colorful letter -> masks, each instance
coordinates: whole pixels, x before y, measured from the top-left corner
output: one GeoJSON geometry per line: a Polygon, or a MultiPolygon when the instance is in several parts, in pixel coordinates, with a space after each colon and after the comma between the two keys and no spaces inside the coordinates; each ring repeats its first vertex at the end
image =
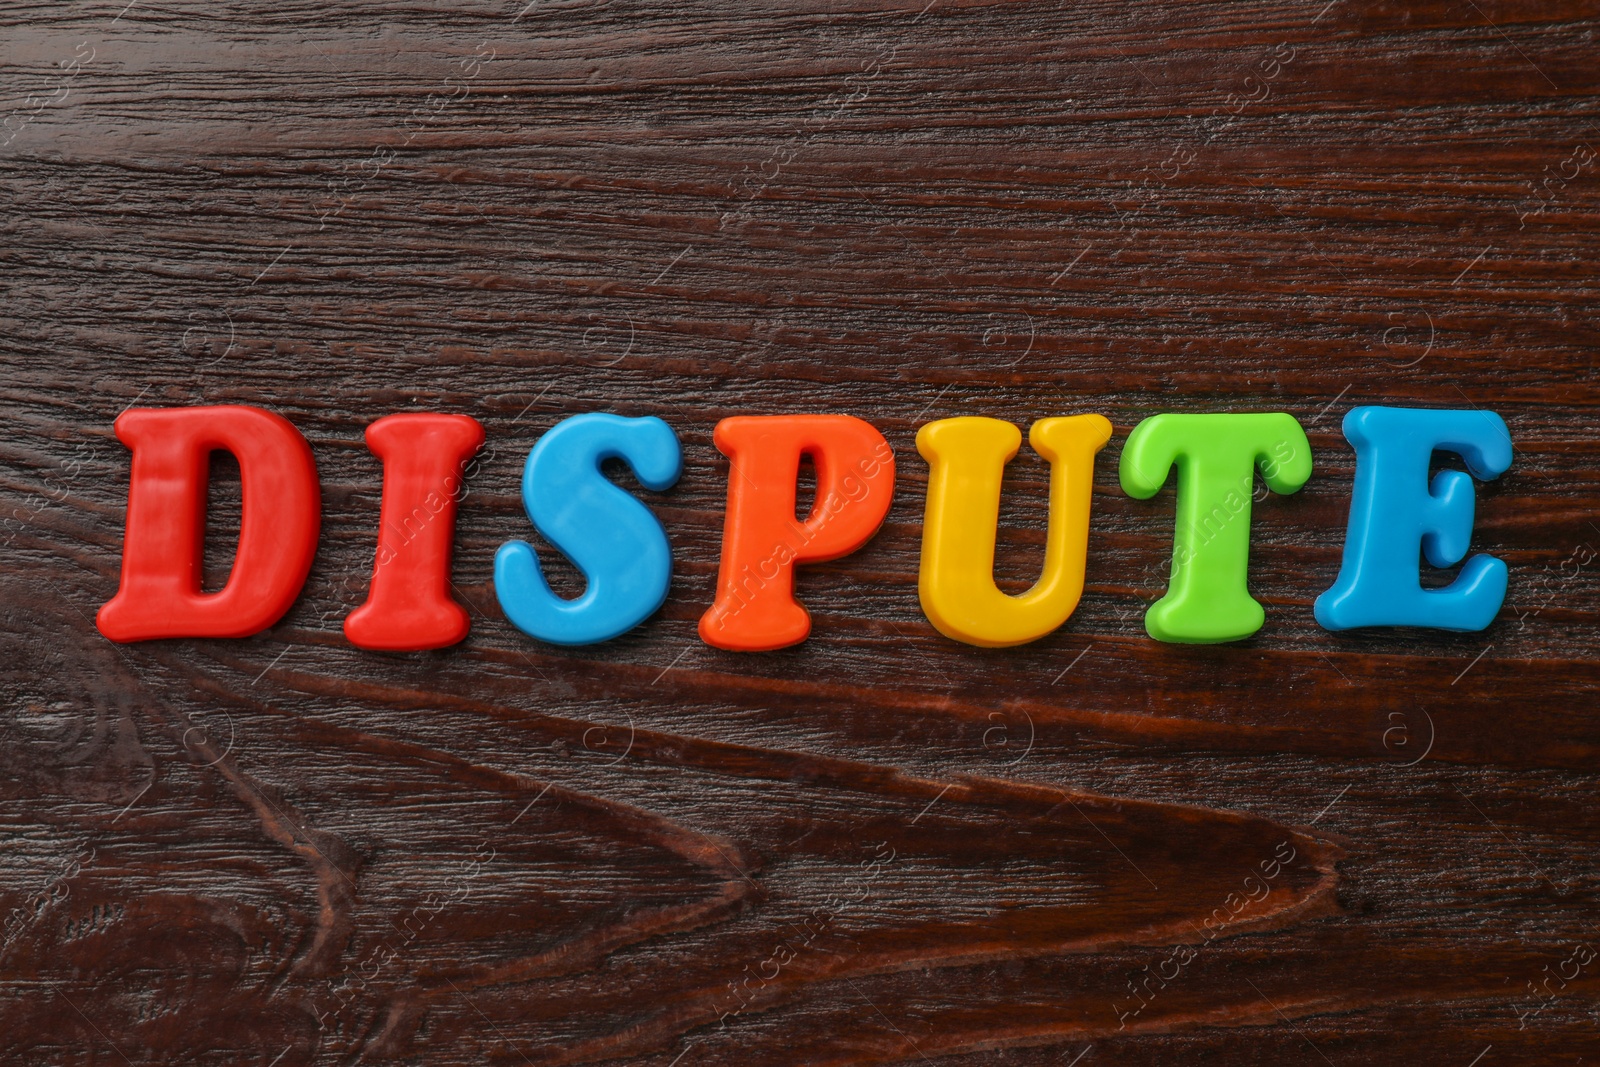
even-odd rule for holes
{"type": "Polygon", "coordinates": [[[662,606],[670,584],[672,556],[665,530],[653,512],[602,474],[601,462],[615,457],[626,461],[646,488],[661,492],[676,483],[681,471],[681,451],[676,434],[664,420],[592,413],[568,417],[542,436],[530,452],[521,485],[525,508],[536,529],[581,570],[588,582],[585,592],[573,601],[562,600],[549,588],[532,547],[522,541],[508,541],[497,551],[494,568],[495,592],[505,614],[518,628],[533,637],[556,644],[585,645],[612,639],[634,628],[662,606]]]}
{"type": "Polygon", "coordinates": [[[368,600],[345,619],[344,630],[349,641],[361,648],[390,651],[413,651],[445,647],[461,641],[471,628],[468,614],[448,593],[453,536],[464,467],[484,442],[484,429],[475,419],[458,414],[404,413],[385,417],[368,426],[365,436],[369,449],[383,461],[383,488],[378,543],[368,600]]]}
{"type": "Polygon", "coordinates": [[[1358,455],[1343,564],[1334,586],[1316,600],[1315,617],[1324,628],[1335,631],[1364,626],[1408,625],[1456,631],[1477,631],[1486,628],[1501,609],[1509,576],[1504,561],[1482,553],[1467,560],[1456,580],[1444,588],[1422,589],[1418,572],[1418,547],[1435,568],[1458,563],[1468,551],[1475,506],[1472,478],[1458,470],[1440,470],[1429,487],[1427,476],[1433,451],[1446,450],[1462,455],[1472,475],[1488,481],[1503,473],[1512,463],[1512,440],[1501,416],[1482,410],[1424,410],[1383,407],[1357,407],[1346,415],[1342,429],[1358,455]]]}
{"type": "Polygon", "coordinates": [[[720,421],[713,436],[718,449],[730,458],[728,498],[717,597],[699,622],[699,634],[708,645],[736,651],[767,651],[803,642],[811,630],[810,615],[794,598],[794,565],[841,558],[863,546],[882,525],[892,501],[895,476],[893,452],[879,431],[861,419],[841,415],[731,417],[720,421]],[[797,480],[802,456],[811,456],[816,470],[816,500],[804,524],[796,519],[797,480]]]}
{"type": "Polygon", "coordinates": [[[1123,490],[1135,498],[1149,498],[1159,491],[1172,465],[1178,467],[1177,510],[1169,591],[1145,613],[1149,636],[1164,642],[1215,643],[1242,639],[1256,632],[1264,622],[1264,610],[1248,593],[1247,579],[1254,469],[1259,464],[1267,487],[1278,493],[1294,493],[1308,480],[1313,466],[1308,441],[1298,422],[1288,413],[1158,415],[1140,422],[1131,435],[1121,456],[1120,475],[1123,490]]]}
{"type": "Polygon", "coordinates": [[[953,639],[984,647],[1003,647],[1034,641],[1062,625],[1078,605],[1084,580],[1094,458],[1109,439],[1113,427],[1105,417],[1096,414],[1038,420],[1028,434],[1032,447],[1051,463],[1049,518],[1043,576],[1028,592],[1016,597],[1002,592],[994,583],[993,570],[1003,471],[1020,447],[1021,434],[1013,424],[989,418],[961,417],[927,424],[917,434],[917,448],[931,466],[918,591],[924,612],[937,629],[953,639]]]}
{"type": "Polygon", "coordinates": [[[320,524],[320,492],[315,465],[308,443],[287,420],[259,408],[233,405],[172,409],[128,409],[115,421],[116,436],[133,451],[120,588],[97,614],[97,626],[108,639],[120,642],[183,637],[247,637],[268,628],[284,615],[303,586],[315,554],[320,524]],[[242,515],[237,550],[227,582],[220,591],[208,595],[200,589],[210,452],[225,450],[237,457],[241,476],[242,515]]]}

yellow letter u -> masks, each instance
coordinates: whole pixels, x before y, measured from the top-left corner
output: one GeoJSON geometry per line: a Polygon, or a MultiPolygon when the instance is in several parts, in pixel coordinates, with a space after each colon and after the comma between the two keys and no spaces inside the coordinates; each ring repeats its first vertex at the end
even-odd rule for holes
{"type": "Polygon", "coordinates": [[[1084,580],[1094,456],[1109,441],[1112,425],[1100,414],[1041,419],[1030,428],[1031,446],[1052,464],[1045,562],[1040,580],[1026,593],[1012,597],[994,584],[993,572],[1003,470],[1020,448],[1021,432],[1010,423],[990,418],[964,417],[937,421],[921,427],[916,439],[917,449],[930,465],[918,593],[924,613],[940,632],[956,640],[983,647],[1003,647],[1027,643],[1048,634],[1068,619],[1080,601],[1084,580]]]}

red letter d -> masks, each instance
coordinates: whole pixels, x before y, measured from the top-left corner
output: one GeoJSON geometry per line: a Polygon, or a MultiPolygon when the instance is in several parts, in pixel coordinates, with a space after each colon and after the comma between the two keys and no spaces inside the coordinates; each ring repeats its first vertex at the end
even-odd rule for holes
{"type": "Polygon", "coordinates": [[[98,613],[97,626],[108,639],[120,642],[179,637],[247,637],[271,626],[286,612],[305,582],[315,552],[320,522],[320,489],[310,448],[298,431],[283,418],[252,406],[216,406],[174,409],[128,409],[115,422],[117,437],[133,451],[120,589],[98,613]],[[201,559],[210,452],[225,449],[237,458],[241,475],[242,514],[237,553],[225,587],[212,595],[201,591],[201,559]]]}

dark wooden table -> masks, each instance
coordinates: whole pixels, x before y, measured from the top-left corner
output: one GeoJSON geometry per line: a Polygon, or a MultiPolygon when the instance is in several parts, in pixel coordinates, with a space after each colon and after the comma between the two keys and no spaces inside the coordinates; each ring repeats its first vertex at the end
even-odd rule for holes
{"type": "MultiPolygon", "coordinates": [[[[0,416],[0,1061],[7,1065],[700,1064],[1585,1064],[1600,1061],[1600,883],[1596,300],[1600,6],[1575,0],[1084,3],[589,2],[176,4],[15,2],[0,13],[4,109],[0,416]],[[311,440],[324,484],[324,536],[307,589],[281,624],[256,638],[111,645],[89,621],[116,588],[130,462],[111,425],[127,406],[257,404],[286,416],[311,440]],[[1068,626],[1026,648],[986,651],[947,641],[920,614],[916,583],[927,469],[911,443],[922,422],[970,413],[1015,421],[1094,410],[1117,426],[1097,468],[1087,590],[1068,626]],[[1509,601],[1487,632],[1323,632],[1310,607],[1338,572],[1354,466],[1339,420],[1359,403],[1493,408],[1513,429],[1515,466],[1480,489],[1474,545],[1511,565],[1509,601]],[[532,537],[517,490],[527,448],[566,414],[662,415],[684,439],[686,475],[655,505],[677,549],[673,591],[663,612],[620,641],[576,650],[535,643],[505,622],[492,593],[491,556],[503,540],[532,537]],[[783,653],[740,655],[705,647],[694,631],[714,584],[728,469],[710,434],[722,416],[847,411],[881,427],[900,458],[890,521],[866,550],[800,577],[815,635],[783,653]],[[1269,618],[1255,638],[1222,648],[1160,645],[1141,628],[1171,553],[1173,490],[1136,502],[1118,489],[1115,460],[1130,428],[1151,413],[1284,409],[1306,425],[1317,469],[1303,492],[1256,508],[1250,581],[1269,618]],[[460,514],[454,581],[475,628],[458,648],[406,656],[354,650],[339,624],[366,596],[381,469],[360,438],[369,421],[402,409],[471,414],[490,434],[460,514]]],[[[1007,474],[999,574],[1015,592],[1039,572],[1047,467],[1026,449],[1007,474]]],[[[239,510],[238,467],[215,460],[208,581],[225,579],[239,510]]],[[[544,546],[563,590],[579,579],[544,546]]]]}

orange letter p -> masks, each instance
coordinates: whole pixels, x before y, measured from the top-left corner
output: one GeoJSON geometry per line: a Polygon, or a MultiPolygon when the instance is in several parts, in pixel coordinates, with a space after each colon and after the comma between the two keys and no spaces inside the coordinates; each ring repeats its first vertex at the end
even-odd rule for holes
{"type": "Polygon", "coordinates": [[[893,453],[883,436],[865,420],[843,415],[738,416],[718,423],[713,442],[731,461],[724,535],[716,601],[699,622],[699,634],[708,645],[735,651],[768,651],[805,641],[811,629],[810,613],[794,599],[794,565],[832,560],[854,552],[871,539],[886,518],[892,500],[895,476],[893,453]],[[810,456],[816,468],[816,501],[804,524],[796,518],[797,483],[802,456],[810,456]]]}

